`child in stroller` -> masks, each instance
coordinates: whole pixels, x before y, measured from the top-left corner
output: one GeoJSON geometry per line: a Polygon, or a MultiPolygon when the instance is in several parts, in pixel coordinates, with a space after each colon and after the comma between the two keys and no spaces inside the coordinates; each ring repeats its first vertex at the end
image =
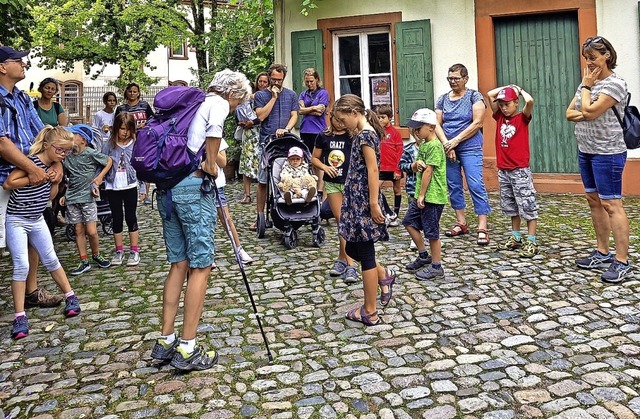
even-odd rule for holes
{"type": "Polygon", "coordinates": [[[273,226],[284,232],[283,242],[286,248],[291,249],[297,247],[297,230],[303,225],[311,225],[314,246],[321,247],[326,237],[324,229],[320,225],[320,201],[316,194],[316,179],[310,171],[310,153],[302,141],[296,136],[292,134],[287,134],[282,137],[273,139],[267,143],[262,156],[268,179],[267,192],[267,212],[258,214],[257,226],[258,238],[264,238],[265,228],[271,224],[269,217],[273,220],[273,226]],[[284,171],[286,182],[286,172],[283,168],[288,165],[289,153],[292,148],[299,149],[293,151],[293,156],[300,158],[300,166],[306,168],[305,174],[301,172],[305,169],[294,169],[300,170],[307,185],[304,196],[301,186],[299,198],[295,197],[292,191],[290,203],[286,199],[284,191],[278,187],[282,180],[282,176],[284,171]]]}
{"type": "Polygon", "coordinates": [[[315,185],[317,181],[317,177],[309,174],[309,164],[303,160],[304,155],[301,148],[294,146],[289,149],[287,161],[284,164],[280,173],[280,181],[277,186],[283,194],[285,201],[288,205],[292,205],[294,199],[303,199],[306,203],[310,202],[316,194],[316,189],[315,185]]]}

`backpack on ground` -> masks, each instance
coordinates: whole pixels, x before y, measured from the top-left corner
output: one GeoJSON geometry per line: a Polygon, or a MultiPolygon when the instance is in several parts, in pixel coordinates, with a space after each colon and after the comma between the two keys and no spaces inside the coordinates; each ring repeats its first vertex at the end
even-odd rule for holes
{"type": "Polygon", "coordinates": [[[624,109],[624,118],[622,118],[614,106],[612,108],[622,128],[627,149],[636,149],[640,147],[640,113],[637,108],[637,107],[629,105],[631,96],[628,92],[627,97],[626,105],[624,109]]]}
{"type": "Polygon", "coordinates": [[[199,167],[205,149],[204,145],[194,154],[187,146],[189,127],[206,95],[202,90],[194,87],[172,86],[162,90],[155,96],[154,103],[156,114],[147,122],[146,126],[137,132],[132,153],[131,164],[136,171],[138,179],[142,181],[155,183],[158,190],[169,190],[179,183],[199,167]]]}

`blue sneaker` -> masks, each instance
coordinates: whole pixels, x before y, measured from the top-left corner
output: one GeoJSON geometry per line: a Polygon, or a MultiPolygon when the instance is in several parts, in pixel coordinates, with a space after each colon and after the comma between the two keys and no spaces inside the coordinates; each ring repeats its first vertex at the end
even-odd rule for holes
{"type": "Polygon", "coordinates": [[[355,283],[359,281],[357,270],[355,266],[347,266],[344,273],[343,278],[344,282],[347,284],[351,284],[355,283]]]}
{"type": "Polygon", "coordinates": [[[75,276],[80,275],[90,270],[92,266],[88,263],[89,262],[83,261],[74,269],[70,271],[70,274],[75,276]]]}
{"type": "Polygon", "coordinates": [[[21,339],[28,336],[29,332],[29,326],[28,322],[27,317],[23,315],[16,318],[13,322],[12,334],[12,338],[16,340],[21,339]]]}
{"type": "Polygon", "coordinates": [[[603,273],[601,277],[602,281],[609,283],[618,283],[623,282],[626,277],[628,277],[632,270],[632,267],[630,263],[625,264],[615,259],[614,260],[609,267],[608,270],[603,273]]]}
{"type": "Polygon", "coordinates": [[[100,268],[109,268],[111,265],[111,261],[110,261],[104,257],[101,253],[92,256],[93,259],[100,268]]]}
{"type": "Polygon", "coordinates": [[[591,254],[587,257],[578,259],[575,261],[576,265],[580,268],[587,269],[592,269],[596,268],[609,267],[614,261],[614,256],[610,253],[606,255],[601,254],[597,249],[594,249],[591,254]]]}
{"type": "Polygon", "coordinates": [[[76,295],[72,295],[66,299],[65,307],[64,309],[64,313],[66,317],[73,317],[79,315],[81,311],[79,301],[76,295]]]}

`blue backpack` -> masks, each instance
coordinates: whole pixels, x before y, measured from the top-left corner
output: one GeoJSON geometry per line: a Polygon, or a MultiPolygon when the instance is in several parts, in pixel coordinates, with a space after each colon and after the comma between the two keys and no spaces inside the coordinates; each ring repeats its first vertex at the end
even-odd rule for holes
{"type": "Polygon", "coordinates": [[[195,154],[187,147],[188,133],[190,125],[206,95],[202,90],[194,87],[172,86],[159,91],[154,100],[154,106],[156,113],[148,122],[145,127],[137,132],[132,152],[131,163],[137,174],[139,180],[155,183],[158,190],[169,190],[179,183],[199,167],[205,149],[204,144],[195,154]]]}
{"type": "Polygon", "coordinates": [[[622,128],[625,142],[628,149],[636,149],[640,147],[640,113],[637,108],[637,107],[629,105],[631,96],[628,92],[623,119],[614,106],[612,109],[622,128]]]}

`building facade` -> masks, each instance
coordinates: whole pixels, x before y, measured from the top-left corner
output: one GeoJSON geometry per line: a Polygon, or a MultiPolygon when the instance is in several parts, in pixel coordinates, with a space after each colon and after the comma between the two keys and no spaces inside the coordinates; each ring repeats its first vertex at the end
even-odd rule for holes
{"type": "MultiPolygon", "coordinates": [[[[368,106],[390,102],[394,108],[395,122],[407,139],[409,131],[402,127],[415,108],[432,107],[436,98],[450,90],[446,79],[448,66],[461,62],[470,70],[468,87],[479,90],[483,94],[498,85],[514,83],[522,86],[535,97],[534,118],[531,125],[531,166],[539,192],[584,192],[578,173],[576,144],[572,123],[565,121],[565,111],[581,80],[581,70],[585,64],[580,54],[581,43],[589,36],[602,35],[612,42],[618,53],[618,67],[614,70],[627,81],[633,104],[640,104],[640,88],[637,76],[640,72],[639,3],[635,0],[542,0],[538,1],[462,0],[412,0],[352,2],[324,0],[306,16],[299,15],[299,0],[277,0],[275,4],[276,28],[276,61],[289,65],[289,84],[299,93],[302,89],[302,69],[316,66],[333,100],[346,92],[360,95],[368,106]]],[[[484,125],[485,177],[489,188],[497,188],[495,160],[495,123],[488,111],[484,125]]],[[[640,150],[630,151],[623,184],[625,195],[640,195],[640,183],[634,180],[640,173],[640,150]]]]}

